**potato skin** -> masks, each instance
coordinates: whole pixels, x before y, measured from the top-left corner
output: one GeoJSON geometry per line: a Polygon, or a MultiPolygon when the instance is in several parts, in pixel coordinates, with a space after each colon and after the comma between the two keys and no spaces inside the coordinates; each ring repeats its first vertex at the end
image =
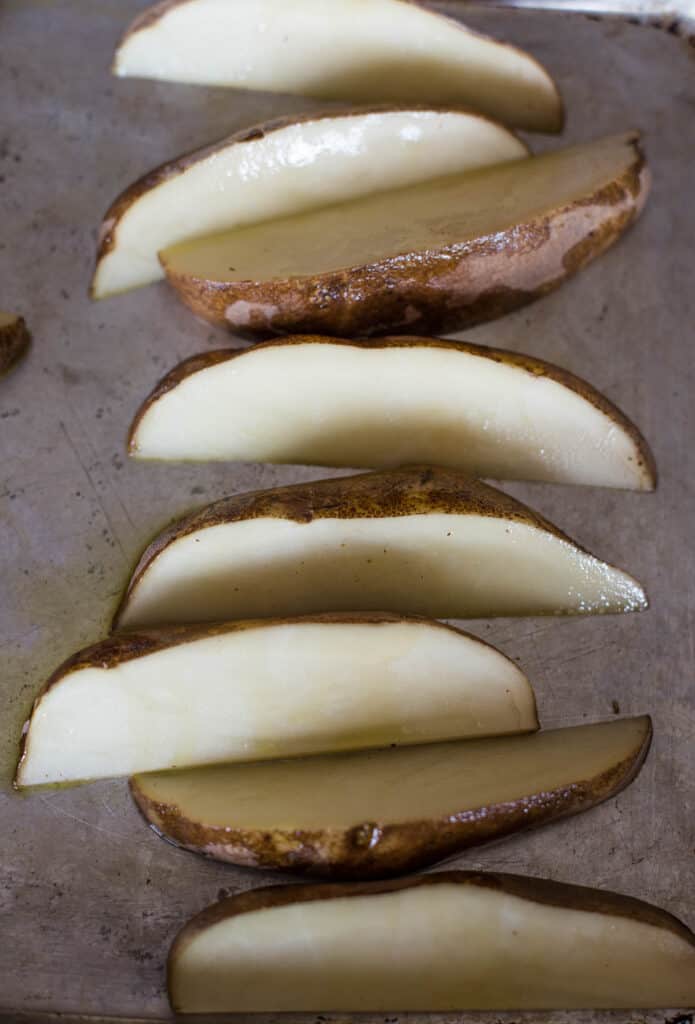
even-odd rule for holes
{"type": "Polygon", "coordinates": [[[396,469],[321,480],[234,495],[215,502],[173,523],[153,539],[138,560],[114,616],[112,629],[116,630],[131,595],[154,560],[169,544],[186,535],[217,525],[256,518],[280,518],[304,524],[321,517],[345,519],[391,517],[431,513],[467,514],[500,517],[544,530],[579,549],[585,550],[550,522],[514,498],[457,470],[430,466],[411,466],[396,469]]]}
{"type": "Polygon", "coordinates": [[[364,822],[352,828],[310,831],[265,830],[253,831],[234,828],[232,821],[228,826],[209,826],[184,818],[176,805],[158,803],[150,799],[140,786],[137,776],[130,779],[130,793],[144,818],[157,834],[185,849],[212,859],[265,870],[275,869],[293,873],[337,880],[363,880],[386,878],[423,869],[470,848],[585,811],[615,795],[631,783],[638,774],[647,755],[652,737],[651,719],[645,717],[644,736],[630,756],[605,773],[550,792],[544,792],[509,803],[485,806],[441,819],[384,825],[376,822],[364,822]]]}
{"type": "Polygon", "coordinates": [[[195,315],[250,339],[276,334],[319,333],[351,338],[401,332],[407,334],[449,333],[499,318],[542,297],[608,249],[640,214],[649,190],[650,176],[636,137],[631,142],[635,158],[623,175],[591,196],[497,234],[422,252],[395,255],[374,263],[309,276],[267,280],[215,281],[175,272],[160,256],[168,281],[195,315]],[[594,213],[592,227],[587,229],[587,211],[594,213]]]}
{"type": "Polygon", "coordinates": [[[679,919],[658,907],[635,898],[608,891],[558,882],[548,879],[504,873],[452,870],[408,878],[376,882],[285,885],[267,886],[235,894],[209,906],[184,925],[175,938],[168,957],[168,984],[171,993],[172,969],[187,945],[202,931],[224,920],[243,914],[294,904],[330,899],[385,894],[405,889],[445,884],[468,885],[508,894],[535,903],[573,910],[605,914],[644,923],[671,933],[695,948],[695,934],[679,919]]]}
{"type": "Polygon", "coordinates": [[[16,316],[14,320],[9,323],[0,326],[0,376],[12,368],[17,361],[24,355],[30,344],[30,335],[23,317],[16,316]]]}
{"type": "Polygon", "coordinates": [[[285,338],[259,343],[252,349],[225,349],[199,353],[179,363],[157,384],[138,410],[129,431],[127,445],[130,455],[137,451],[136,437],[139,426],[148,411],[159,399],[188,378],[217,364],[251,356],[258,350],[310,344],[324,344],[364,349],[407,348],[438,348],[465,353],[523,370],[535,376],[546,377],[576,393],[610,419],[632,439],[637,455],[637,464],[644,482],[644,490],[654,490],[657,482],[657,470],[653,455],[644,437],[628,417],[605,396],[586,381],[554,364],[532,356],[464,341],[452,341],[436,337],[410,336],[385,336],[380,338],[342,339],[319,335],[292,335],[285,338]]]}

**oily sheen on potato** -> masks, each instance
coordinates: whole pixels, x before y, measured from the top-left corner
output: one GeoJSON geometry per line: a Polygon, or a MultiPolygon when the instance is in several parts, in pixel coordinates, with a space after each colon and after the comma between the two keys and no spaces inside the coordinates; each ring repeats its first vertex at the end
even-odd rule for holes
{"type": "Polygon", "coordinates": [[[214,904],[187,924],[175,939],[169,957],[169,994],[173,1009],[181,1013],[230,1012],[307,1012],[620,1009],[691,1007],[695,1002],[695,936],[683,923],[661,909],[627,896],[528,877],[455,871],[396,881],[343,885],[276,886],[243,893],[214,904]]]}
{"type": "Polygon", "coordinates": [[[169,281],[196,316],[249,336],[267,338],[269,334],[320,333],[350,338],[391,333],[422,334],[455,331],[501,316],[547,293],[608,248],[639,215],[648,194],[649,176],[635,133],[612,137],[534,157],[436,179],[184,242],[159,254],[169,281]]]}
{"type": "Polygon", "coordinates": [[[30,343],[30,337],[24,319],[16,314],[0,311],[0,375],[9,370],[24,354],[30,343]]]}
{"type": "Polygon", "coordinates": [[[385,608],[443,618],[637,611],[648,605],[644,590],[630,575],[591,556],[545,519],[512,498],[453,469],[424,466],[324,480],[244,494],[223,499],[170,526],[148,546],[138,562],[115,617],[114,628],[133,628],[172,623],[385,608]]]}
{"type": "Polygon", "coordinates": [[[171,0],[144,11],[129,27],[115,54],[114,71],[116,75],[309,95],[333,100],[411,102],[463,106],[525,130],[556,132],[562,128],[563,112],[559,91],[545,69],[527,53],[471,31],[456,21],[404,0],[277,0],[171,0]]]}
{"type": "Polygon", "coordinates": [[[320,336],[299,336],[245,349],[203,353],[182,363],[163,379],[140,408],[130,432],[129,454],[142,459],[229,460],[381,468],[409,463],[432,462],[461,469],[473,475],[650,490],[655,486],[655,464],[640,432],[610,401],[580,378],[536,358],[462,342],[402,337],[347,342],[320,336]]]}
{"type": "Polygon", "coordinates": [[[512,661],[482,641],[438,622],[381,614],[328,615],[283,621],[254,621],[118,636],[80,652],[55,672],[38,698],[29,721],[17,775],[18,786],[75,781],[193,765],[272,758],[381,745],[430,742],[437,739],[523,732],[538,728],[534,697],[528,680],[512,661]]]}
{"type": "Polygon", "coordinates": [[[413,184],[437,176],[516,159],[527,155],[527,148],[510,131],[481,116],[459,111],[396,108],[296,115],[245,128],[222,141],[162,165],[132,184],[111,204],[102,222],[92,294],[97,299],[155,281],[164,276],[157,254],[162,249],[191,238],[283,216],[369,194],[413,184]]]}
{"type": "Polygon", "coordinates": [[[473,846],[589,809],[623,789],[638,773],[650,743],[651,725],[647,716],[595,725],[585,725],[521,736],[461,741],[246,764],[214,766],[174,772],[139,775],[131,780],[131,793],[144,816],[157,833],[193,852],[236,864],[338,878],[366,879],[413,872],[473,846]]]}

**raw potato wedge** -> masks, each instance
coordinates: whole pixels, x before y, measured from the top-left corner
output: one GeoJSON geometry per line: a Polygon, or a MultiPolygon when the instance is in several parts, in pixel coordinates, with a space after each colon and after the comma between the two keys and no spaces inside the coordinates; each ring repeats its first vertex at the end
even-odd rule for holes
{"type": "Polygon", "coordinates": [[[236,895],[206,909],[183,928],[173,943],[168,964],[169,997],[174,1010],[183,1013],[224,1012],[542,1010],[687,1007],[695,1005],[695,934],[664,910],[627,896],[530,877],[455,871],[390,882],[268,887],[236,895]]]}
{"type": "Polygon", "coordinates": [[[244,129],[215,144],[158,167],[125,190],[112,204],[102,222],[92,293],[98,299],[164,278],[157,251],[184,240],[423,181],[435,177],[524,157],[529,151],[510,131],[478,115],[451,111],[419,109],[381,109],[307,114],[275,120],[244,129]]]}
{"type": "Polygon", "coordinates": [[[454,20],[401,0],[252,0],[172,0],[147,9],[131,25],[115,53],[114,73],[118,75],[297,94],[358,102],[388,101],[462,105],[525,130],[555,132],[562,130],[563,110],[557,87],[545,69],[526,52],[478,34],[454,20]]]}
{"type": "Polygon", "coordinates": [[[17,775],[17,786],[58,783],[185,766],[363,748],[373,746],[534,731],[539,726],[530,682],[511,660],[489,645],[456,629],[429,620],[382,614],[325,615],[293,620],[239,622],[200,628],[183,628],[114,637],[77,654],[56,671],[37,700],[29,722],[17,775]]]}
{"type": "Polygon", "coordinates": [[[9,370],[25,353],[30,343],[30,336],[23,318],[15,314],[0,311],[0,376],[9,370]]]}
{"type": "Polygon", "coordinates": [[[129,437],[129,454],[142,459],[229,460],[381,468],[408,463],[435,462],[481,476],[653,490],[657,478],[653,458],[639,431],[610,401],[580,378],[540,359],[467,343],[428,338],[387,338],[377,341],[347,342],[320,336],[298,336],[245,350],[208,352],[184,361],[162,380],[138,412],[129,437]]]}
{"type": "Polygon", "coordinates": [[[530,736],[462,741],[233,766],[223,765],[170,773],[140,775],[131,780],[131,793],[145,818],[159,834],[189,850],[236,864],[338,878],[375,878],[418,870],[473,846],[589,809],[617,793],[634,779],[646,755],[651,737],[651,721],[644,717],[549,731],[530,736]]]}
{"type": "Polygon", "coordinates": [[[114,620],[115,628],[131,628],[172,623],[385,608],[442,618],[636,611],[648,606],[644,590],[632,577],[592,556],[543,518],[507,495],[459,472],[435,467],[407,468],[282,487],[225,498],[170,526],[149,545],[137,564],[114,620]]]}
{"type": "Polygon", "coordinates": [[[615,242],[641,211],[649,189],[649,176],[636,134],[632,133],[410,186],[183,243],[163,251],[160,257],[169,281],[195,315],[250,337],[298,333],[320,333],[350,338],[395,332],[421,334],[459,330],[501,316],[549,292],[615,242]]]}

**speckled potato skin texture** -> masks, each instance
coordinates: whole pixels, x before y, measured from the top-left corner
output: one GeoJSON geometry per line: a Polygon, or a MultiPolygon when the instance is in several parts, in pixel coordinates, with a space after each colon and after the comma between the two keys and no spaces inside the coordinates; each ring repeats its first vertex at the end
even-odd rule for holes
{"type": "Polygon", "coordinates": [[[213,281],[176,273],[161,259],[168,280],[191,311],[202,319],[252,339],[272,334],[319,333],[351,338],[400,332],[405,334],[446,333],[461,330],[501,317],[544,296],[609,248],[639,215],[649,192],[650,175],[636,139],[633,162],[621,177],[585,199],[499,233],[423,252],[399,254],[369,265],[351,267],[318,275],[265,281],[213,281]],[[243,317],[235,314],[235,303],[242,303],[243,317]],[[587,229],[587,212],[591,212],[591,228],[587,229]]]}
{"type": "Polygon", "coordinates": [[[364,880],[386,878],[423,869],[473,847],[585,811],[615,795],[632,782],[639,772],[649,750],[653,730],[649,721],[641,743],[631,755],[608,772],[554,791],[540,793],[511,802],[485,806],[448,815],[444,818],[385,825],[378,822],[365,822],[348,829],[305,831],[235,829],[232,821],[225,827],[206,825],[186,819],[175,805],[153,802],[140,788],[137,776],[130,780],[131,795],[143,816],[157,834],[188,850],[216,860],[267,870],[271,869],[337,880],[364,880]]]}
{"type": "Polygon", "coordinates": [[[13,322],[0,327],[0,376],[10,370],[25,353],[30,343],[30,336],[23,318],[17,317],[13,322]]]}
{"type": "Polygon", "coordinates": [[[673,934],[695,948],[695,934],[680,920],[662,909],[638,899],[613,892],[562,883],[547,879],[501,873],[489,873],[459,870],[442,872],[411,878],[350,884],[314,884],[269,886],[247,891],[224,899],[208,907],[189,921],[179,932],[173,942],[168,959],[168,986],[171,994],[172,971],[178,958],[189,943],[203,930],[229,918],[266,909],[321,900],[385,894],[405,889],[446,884],[469,885],[511,895],[538,904],[591,913],[601,913],[647,924],[673,934]]]}
{"type": "Polygon", "coordinates": [[[136,436],[139,425],[147,412],[159,399],[191,376],[218,364],[242,358],[261,349],[269,349],[293,345],[326,344],[366,349],[404,348],[413,347],[437,348],[465,353],[524,370],[535,376],[546,377],[576,393],[609,418],[633,440],[638,455],[637,464],[645,480],[645,489],[652,490],[656,487],[657,477],[656,463],[647,442],[634,424],[609,399],[583,379],[547,361],[532,356],[463,341],[451,341],[434,337],[408,336],[390,336],[374,339],[340,339],[317,335],[294,335],[282,339],[258,344],[251,350],[218,350],[197,354],[183,361],[171,370],[156,386],[139,409],[130,428],[127,444],[130,455],[137,452],[136,436]]]}
{"type": "Polygon", "coordinates": [[[221,499],[173,523],[152,540],[137,562],[113,620],[112,629],[118,629],[120,617],[141,578],[156,558],[169,544],[186,535],[222,524],[258,518],[278,518],[306,524],[317,518],[354,519],[405,516],[431,513],[460,514],[500,517],[544,530],[582,550],[580,546],[550,522],[514,498],[457,470],[430,466],[412,466],[339,478],[333,478],[245,493],[221,499]]]}

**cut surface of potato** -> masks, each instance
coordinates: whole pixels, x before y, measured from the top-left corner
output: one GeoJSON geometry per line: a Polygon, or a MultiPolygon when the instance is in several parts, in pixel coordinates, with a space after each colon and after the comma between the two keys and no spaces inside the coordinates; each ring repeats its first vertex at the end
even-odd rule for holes
{"type": "Polygon", "coordinates": [[[647,603],[643,589],[631,576],[595,558],[521,503],[459,472],[436,467],[408,468],[282,487],[225,498],[172,525],[149,545],[138,562],[114,620],[117,628],[334,611],[391,609],[442,618],[643,610],[647,603]]]}
{"type": "Polygon", "coordinates": [[[159,384],[140,409],[130,433],[129,452],[139,459],[211,459],[381,468],[408,463],[431,462],[460,468],[473,475],[653,490],[656,470],[649,449],[636,428],[613,404],[584,381],[540,359],[476,345],[433,338],[388,338],[377,341],[346,342],[319,336],[300,336],[244,350],[203,353],[180,364],[159,384]]]}
{"type": "Polygon", "coordinates": [[[544,732],[531,736],[470,740],[242,765],[222,765],[168,773],[140,775],[131,780],[131,792],[143,815],[158,833],[192,851],[237,864],[346,878],[382,877],[417,870],[470,847],[587,809],[617,793],[635,777],[646,755],[652,732],[648,716],[544,732]]]}
{"type": "Polygon", "coordinates": [[[663,910],[630,897],[536,878],[451,871],[400,881],[342,885],[277,886],[239,894],[208,908],[186,925],[175,939],[169,958],[169,996],[175,1012],[196,1012],[542,1010],[690,1007],[695,1003],[695,936],[685,925],[663,910]]]}
{"type": "Polygon", "coordinates": [[[16,314],[0,311],[0,375],[9,370],[24,354],[30,343],[30,336],[23,318],[16,314]]]}
{"type": "Polygon", "coordinates": [[[271,121],[239,132],[218,143],[163,165],[129,186],[115,201],[104,216],[92,292],[97,299],[163,278],[157,251],[186,239],[273,218],[442,175],[523,157],[528,150],[512,133],[485,118],[462,112],[419,109],[385,109],[342,113],[313,114],[271,121]]]}
{"type": "Polygon", "coordinates": [[[119,636],[84,650],[59,668],[35,703],[16,780],[19,786],[64,782],[194,765],[293,756],[324,751],[530,731],[538,727],[532,688],[523,673],[499,651],[465,633],[435,622],[380,613],[372,615],[326,615],[308,619],[231,623],[197,630],[185,629],[119,636]]]}
{"type": "Polygon", "coordinates": [[[401,0],[292,0],[173,0],[145,11],[129,28],[116,53],[113,70],[117,75],[300,94],[359,102],[390,101],[462,105],[523,129],[553,132],[562,129],[563,111],[557,88],[545,69],[527,53],[474,32],[456,21],[401,0]]]}
{"type": "Polygon", "coordinates": [[[185,303],[199,316],[240,333],[266,336],[270,333],[320,333],[352,337],[393,332],[418,333],[458,330],[500,316],[545,294],[611,245],[642,210],[650,179],[635,134],[627,134],[401,188],[182,243],[160,253],[165,273],[185,303]]]}

